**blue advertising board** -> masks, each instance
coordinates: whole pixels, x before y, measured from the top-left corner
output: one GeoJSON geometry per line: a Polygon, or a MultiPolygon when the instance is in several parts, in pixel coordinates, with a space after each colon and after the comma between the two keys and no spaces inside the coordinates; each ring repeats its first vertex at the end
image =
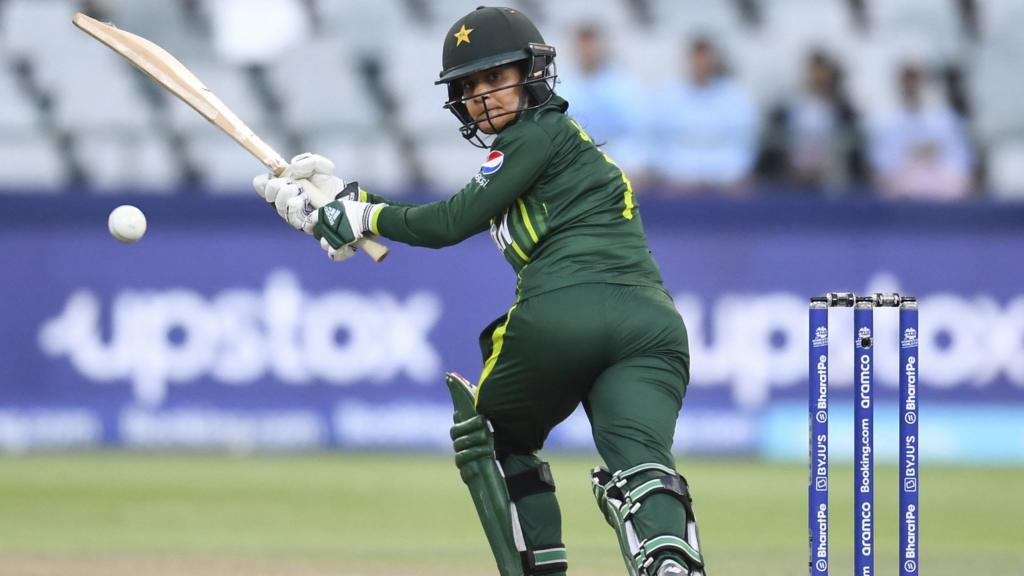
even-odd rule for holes
{"type": "MultiPolygon", "coordinates": [[[[105,215],[117,202],[94,197],[48,202],[46,209],[29,199],[5,199],[0,224],[0,318],[0,451],[103,446],[239,450],[368,449],[442,449],[452,417],[442,374],[454,370],[476,379],[481,369],[477,332],[512,305],[514,278],[486,234],[442,251],[397,246],[382,265],[361,257],[339,264],[328,262],[313,239],[284,227],[268,209],[249,199],[134,198],[149,217],[150,231],[138,245],[119,245],[105,232],[105,215]]],[[[806,458],[807,297],[827,291],[898,292],[919,296],[921,312],[921,438],[923,458],[950,461],[1024,463],[1024,210],[998,206],[959,207],[795,200],[651,202],[641,204],[651,248],[691,333],[692,379],[676,438],[681,453],[758,455],[789,460],[806,458]]],[[[881,309],[875,315],[878,458],[896,457],[898,364],[897,313],[881,309]]],[[[852,313],[832,312],[833,449],[837,459],[853,452],[852,403],[853,366],[852,313]]],[[[555,431],[548,443],[551,448],[588,450],[591,442],[586,419],[577,413],[555,431]]]]}

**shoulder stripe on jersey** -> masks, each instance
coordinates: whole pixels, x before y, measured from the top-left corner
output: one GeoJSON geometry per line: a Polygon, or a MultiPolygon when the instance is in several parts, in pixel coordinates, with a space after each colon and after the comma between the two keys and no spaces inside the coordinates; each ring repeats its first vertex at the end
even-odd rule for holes
{"type": "Polygon", "coordinates": [[[570,123],[576,128],[581,139],[587,142],[593,142],[589,135],[575,119],[569,118],[570,123]]]}

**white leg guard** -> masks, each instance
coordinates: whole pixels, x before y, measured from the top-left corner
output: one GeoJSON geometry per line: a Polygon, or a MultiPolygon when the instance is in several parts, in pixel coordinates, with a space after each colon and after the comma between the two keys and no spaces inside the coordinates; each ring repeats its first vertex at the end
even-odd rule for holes
{"type": "Polygon", "coordinates": [[[592,471],[593,491],[598,504],[606,519],[616,532],[629,576],[655,576],[657,568],[654,564],[657,554],[670,549],[684,558],[689,576],[705,576],[703,556],[700,552],[699,536],[692,508],[692,503],[686,480],[674,470],[656,463],[648,463],[612,473],[600,466],[592,471]],[[672,534],[637,534],[633,518],[641,508],[645,499],[659,493],[672,495],[682,503],[686,516],[686,531],[685,538],[672,534]]]}

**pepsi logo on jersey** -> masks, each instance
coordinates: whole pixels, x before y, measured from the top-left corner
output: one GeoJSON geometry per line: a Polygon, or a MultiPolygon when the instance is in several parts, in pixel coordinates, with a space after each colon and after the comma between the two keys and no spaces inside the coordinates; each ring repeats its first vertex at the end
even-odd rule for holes
{"type": "Polygon", "coordinates": [[[496,173],[502,166],[504,157],[503,153],[497,150],[490,152],[486,161],[482,164],[481,169],[482,174],[489,175],[496,173]]]}

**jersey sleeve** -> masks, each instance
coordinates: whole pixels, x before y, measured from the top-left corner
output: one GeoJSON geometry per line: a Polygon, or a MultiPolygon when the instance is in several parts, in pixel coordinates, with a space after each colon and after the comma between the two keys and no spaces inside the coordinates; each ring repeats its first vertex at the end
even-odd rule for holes
{"type": "Polygon", "coordinates": [[[414,246],[437,248],[452,245],[489,228],[490,220],[498,216],[533,185],[551,159],[553,147],[550,137],[540,126],[531,122],[511,126],[496,139],[484,164],[463,189],[449,199],[413,207],[389,205],[380,210],[372,223],[372,231],[377,235],[414,246]]]}
{"type": "Polygon", "coordinates": [[[417,204],[395,201],[380,195],[369,192],[360,187],[359,190],[359,201],[374,204],[386,204],[390,206],[401,207],[410,207],[417,206],[417,204]]]}

